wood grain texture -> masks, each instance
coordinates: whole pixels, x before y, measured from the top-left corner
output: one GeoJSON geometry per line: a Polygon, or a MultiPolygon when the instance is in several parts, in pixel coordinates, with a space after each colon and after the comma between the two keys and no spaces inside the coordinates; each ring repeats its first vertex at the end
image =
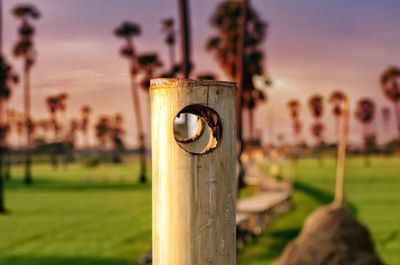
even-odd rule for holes
{"type": "Polygon", "coordinates": [[[151,99],[152,135],[152,166],[153,230],[153,264],[158,265],[236,265],[235,211],[236,187],[235,169],[236,165],[236,131],[234,101],[235,97],[235,84],[228,82],[206,81],[175,79],[155,79],[151,81],[150,95],[151,99]],[[174,139],[173,122],[177,114],[184,108],[194,104],[198,104],[210,107],[218,113],[222,126],[222,134],[217,146],[212,150],[204,154],[191,154],[183,149],[174,139]]]}

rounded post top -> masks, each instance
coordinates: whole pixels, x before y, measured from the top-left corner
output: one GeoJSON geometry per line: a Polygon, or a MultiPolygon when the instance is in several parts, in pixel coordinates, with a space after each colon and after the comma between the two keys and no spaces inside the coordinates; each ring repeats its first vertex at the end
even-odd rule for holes
{"type": "Polygon", "coordinates": [[[232,82],[225,81],[205,80],[184,79],[180,78],[156,78],[150,80],[150,90],[151,90],[168,87],[185,87],[206,86],[220,86],[229,88],[234,89],[236,89],[236,83],[232,82]]]}

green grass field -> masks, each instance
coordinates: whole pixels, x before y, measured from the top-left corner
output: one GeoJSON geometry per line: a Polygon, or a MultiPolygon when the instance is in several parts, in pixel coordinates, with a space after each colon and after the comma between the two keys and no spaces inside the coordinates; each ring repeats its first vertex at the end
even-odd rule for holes
{"type": "MultiPolygon", "coordinates": [[[[67,169],[61,168],[57,171],[52,171],[48,165],[38,165],[34,167],[35,184],[30,188],[21,184],[22,168],[13,168],[13,180],[7,184],[6,195],[8,214],[0,216],[0,265],[57,265],[61,264],[110,265],[135,264],[151,246],[151,185],[140,185],[136,183],[137,168],[132,164],[116,166],[108,165],[92,169],[84,169],[79,165],[73,165],[67,169]]],[[[348,198],[352,208],[361,221],[369,227],[380,255],[387,264],[395,265],[400,263],[400,157],[391,158],[373,158],[371,167],[365,169],[362,158],[353,158],[349,160],[347,168],[347,186],[348,198]]],[[[324,168],[319,167],[317,161],[310,159],[299,160],[294,167],[294,174],[296,178],[295,209],[280,218],[263,232],[260,237],[248,243],[238,255],[239,265],[267,265],[278,256],[287,242],[299,233],[305,217],[316,208],[331,201],[334,187],[334,160],[326,160],[324,168]]]]}

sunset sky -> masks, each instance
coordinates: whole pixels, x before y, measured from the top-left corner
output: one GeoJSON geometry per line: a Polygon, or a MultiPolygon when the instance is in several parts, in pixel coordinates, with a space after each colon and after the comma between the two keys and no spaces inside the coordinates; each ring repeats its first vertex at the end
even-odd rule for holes
{"type": "MultiPolygon", "coordinates": [[[[310,114],[305,104],[309,96],[318,92],[327,98],[333,89],[340,89],[349,95],[353,108],[356,101],[362,97],[369,97],[377,101],[378,106],[377,125],[378,133],[382,134],[380,107],[392,105],[384,98],[379,86],[379,75],[386,66],[400,64],[400,0],[367,1],[363,0],[333,0],[329,1],[313,0],[249,0],[261,17],[269,23],[269,32],[264,47],[267,55],[266,68],[277,85],[269,94],[269,101],[257,110],[256,127],[262,129],[264,143],[271,132],[265,127],[273,118],[274,134],[282,132],[291,138],[291,124],[285,103],[292,98],[298,98],[303,104],[301,116],[305,123],[303,134],[309,140],[310,114]]],[[[36,44],[38,51],[38,60],[32,72],[33,116],[44,117],[48,114],[44,99],[48,95],[66,91],[70,94],[67,114],[69,118],[79,115],[80,106],[87,103],[95,109],[92,121],[100,114],[122,113],[126,119],[127,139],[128,144],[135,144],[135,132],[128,72],[128,62],[119,56],[119,50],[124,41],[113,36],[113,31],[124,19],[139,23],[142,27],[143,35],[136,39],[138,52],[158,51],[168,67],[167,48],[163,41],[164,37],[161,33],[161,19],[171,17],[178,19],[178,0],[32,0],[42,13],[42,18],[35,23],[37,29],[36,44]]],[[[212,54],[205,52],[205,41],[215,32],[208,22],[219,0],[190,0],[190,7],[193,42],[193,60],[196,66],[194,73],[212,71],[218,74],[219,79],[226,80],[225,76],[220,72],[212,54]]],[[[16,31],[19,24],[11,14],[12,7],[19,3],[25,3],[30,1],[3,0],[4,32],[4,50],[17,70],[21,71],[21,61],[11,60],[12,46],[17,38],[16,31]]],[[[328,139],[333,139],[333,124],[330,105],[326,104],[325,115],[328,139]]],[[[22,111],[22,87],[18,87],[12,98],[11,107],[22,111]]],[[[360,124],[352,118],[351,125],[352,132],[351,139],[355,144],[360,141],[360,124]]],[[[391,120],[392,128],[383,137],[395,136],[395,120],[392,114],[391,120]]],[[[149,105],[143,105],[145,120],[149,123],[149,105]]],[[[147,96],[142,92],[143,102],[148,102],[147,96]]]]}

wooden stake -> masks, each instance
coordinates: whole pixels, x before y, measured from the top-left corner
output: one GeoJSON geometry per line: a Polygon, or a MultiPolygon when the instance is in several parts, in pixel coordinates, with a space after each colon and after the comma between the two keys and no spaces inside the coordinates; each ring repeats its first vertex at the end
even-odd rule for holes
{"type": "Polygon", "coordinates": [[[340,133],[338,145],[337,171],[336,174],[336,182],[335,199],[334,204],[338,206],[342,206],[345,202],[344,187],[344,173],[346,154],[346,149],[348,132],[349,120],[349,108],[347,100],[343,100],[341,104],[341,112],[340,129],[340,133]]]}
{"type": "Polygon", "coordinates": [[[182,79],[152,79],[150,89],[152,126],[152,177],[153,221],[153,265],[236,265],[236,239],[235,222],[236,206],[235,202],[236,194],[235,162],[236,150],[236,131],[234,102],[235,98],[235,84],[227,82],[186,80],[182,79]],[[176,141],[174,135],[174,118],[181,113],[189,113],[197,115],[203,120],[197,124],[205,127],[187,141],[176,141]]]}

